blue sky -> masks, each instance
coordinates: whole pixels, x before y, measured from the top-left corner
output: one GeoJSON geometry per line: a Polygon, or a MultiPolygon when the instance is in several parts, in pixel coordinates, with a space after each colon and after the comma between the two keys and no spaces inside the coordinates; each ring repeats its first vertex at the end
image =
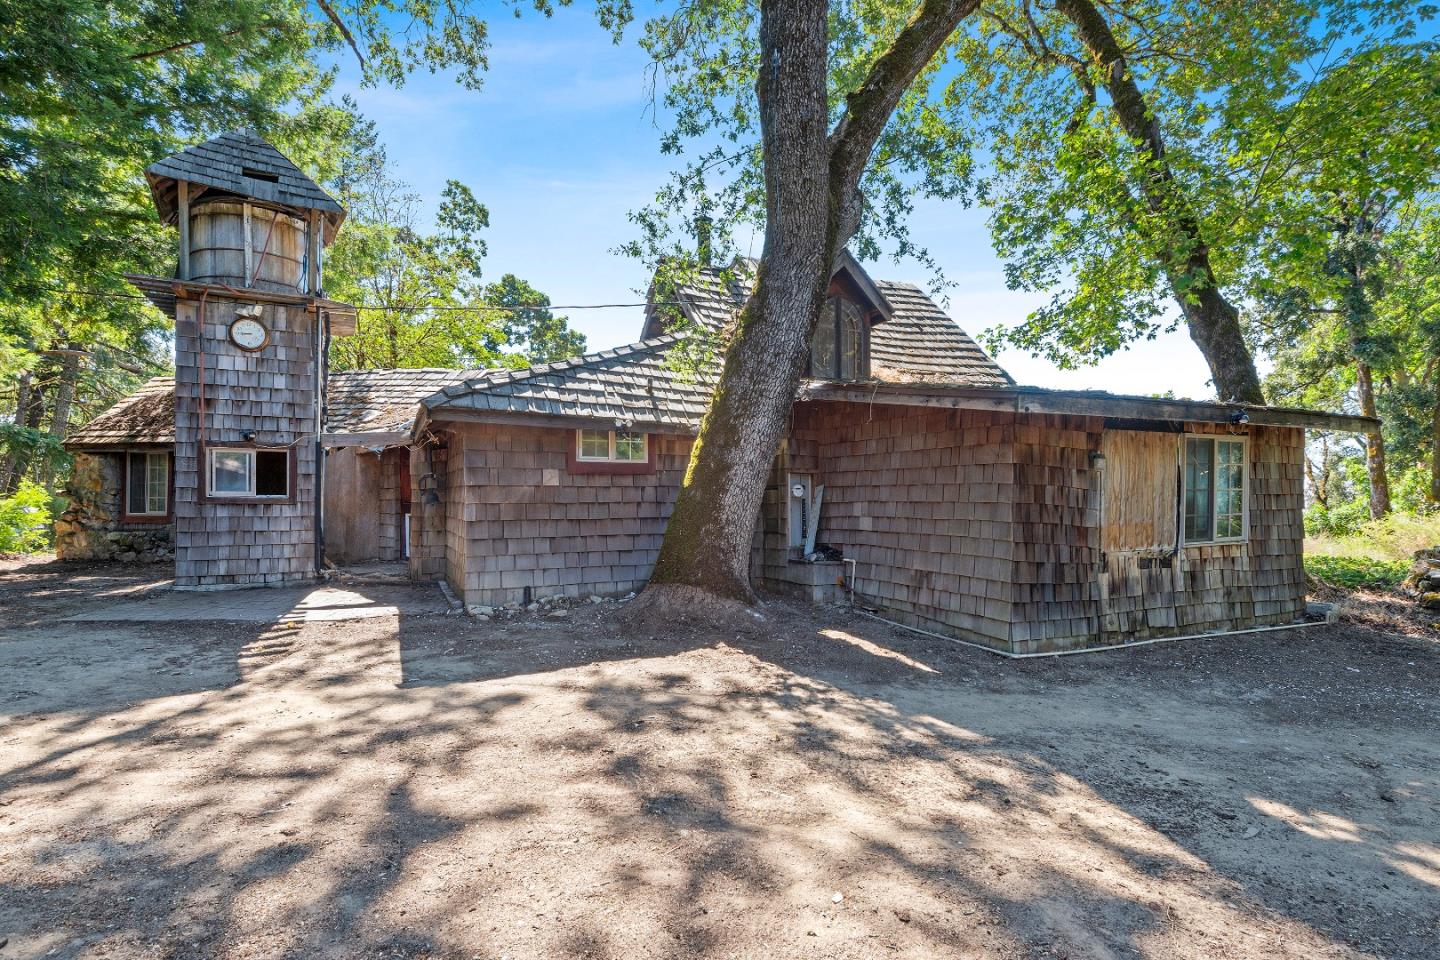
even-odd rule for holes
{"type": "MultiPolygon", "coordinates": [[[[491,213],[485,273],[489,279],[510,271],[524,278],[560,304],[614,303],[642,299],[648,276],[642,263],[611,252],[635,235],[626,214],[643,206],[664,182],[674,159],[659,154],[659,133],[648,110],[644,56],[631,33],[615,47],[587,9],[560,8],[550,20],[529,16],[517,21],[498,9],[491,23],[490,69],[482,91],[465,90],[448,74],[416,73],[403,88],[360,88],[354,63],[342,61],[338,92],[352,94],[365,115],[376,122],[398,175],[432,203],[448,178],[466,182],[491,213]]],[[[1046,298],[1009,291],[990,244],[983,210],[930,202],[919,207],[911,224],[916,240],[931,250],[954,285],[943,291],[950,314],[969,332],[1018,321],[1046,298]]],[[[1015,350],[997,358],[1023,384],[1147,394],[1173,390],[1178,397],[1213,397],[1203,357],[1182,332],[1141,344],[1096,366],[1069,372],[1015,350]]],[[[640,332],[641,310],[570,310],[571,323],[588,337],[591,350],[632,342],[640,332]]],[[[876,277],[925,283],[927,273],[918,263],[885,261],[865,265],[876,277]]]]}

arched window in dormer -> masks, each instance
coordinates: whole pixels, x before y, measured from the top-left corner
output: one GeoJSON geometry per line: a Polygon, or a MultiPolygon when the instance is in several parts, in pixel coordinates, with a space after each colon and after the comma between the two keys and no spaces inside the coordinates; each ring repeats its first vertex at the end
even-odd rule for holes
{"type": "Polygon", "coordinates": [[[853,300],[837,293],[828,299],[816,326],[812,342],[809,376],[816,379],[837,380],[863,379],[868,375],[865,346],[866,321],[863,308],[853,300]]]}

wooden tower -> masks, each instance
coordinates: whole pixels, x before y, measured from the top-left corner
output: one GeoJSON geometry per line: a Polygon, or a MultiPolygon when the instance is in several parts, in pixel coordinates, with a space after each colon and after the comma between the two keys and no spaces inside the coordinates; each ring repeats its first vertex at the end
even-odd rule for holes
{"type": "Polygon", "coordinates": [[[130,280],[175,319],[176,361],[174,504],[177,589],[201,590],[290,583],[314,578],[323,559],[322,448],[327,338],[354,332],[354,308],[323,298],[322,254],[342,224],[346,211],[270,144],[251,134],[232,131],[153,164],[145,172],[161,219],[179,227],[178,263],[174,278],[131,276],[130,280]]]}

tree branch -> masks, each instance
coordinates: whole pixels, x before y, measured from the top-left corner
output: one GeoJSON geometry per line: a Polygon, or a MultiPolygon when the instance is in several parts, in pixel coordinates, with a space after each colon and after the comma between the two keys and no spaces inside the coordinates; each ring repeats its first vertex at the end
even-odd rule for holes
{"type": "Polygon", "coordinates": [[[846,110],[829,136],[832,215],[838,217],[836,245],[841,247],[859,226],[858,184],[873,149],[903,95],[949,38],[962,20],[979,8],[979,0],[924,0],[886,51],[876,60],[862,85],[846,97],[846,110]]]}
{"type": "MultiPolygon", "coordinates": [[[[247,28],[241,27],[223,33],[216,37],[195,39],[177,42],[167,46],[130,55],[127,59],[136,62],[154,59],[220,39],[232,39],[247,32],[247,28]]],[[[269,21],[259,25],[261,30],[280,30],[286,25],[279,21],[269,21]]]]}
{"type": "Polygon", "coordinates": [[[366,65],[366,60],[359,48],[357,41],[348,27],[327,0],[316,0],[317,5],[321,10],[340,32],[355,54],[362,68],[366,65]]]}

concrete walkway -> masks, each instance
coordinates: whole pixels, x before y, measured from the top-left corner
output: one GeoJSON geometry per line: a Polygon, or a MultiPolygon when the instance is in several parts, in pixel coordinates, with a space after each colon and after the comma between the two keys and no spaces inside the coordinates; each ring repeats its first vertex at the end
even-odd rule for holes
{"type": "Polygon", "coordinates": [[[154,591],[140,598],[124,600],[66,618],[73,622],[104,622],[225,621],[266,623],[331,621],[447,612],[448,606],[439,589],[433,584],[415,585],[364,585],[342,588],[330,586],[203,592],[154,591]]]}

